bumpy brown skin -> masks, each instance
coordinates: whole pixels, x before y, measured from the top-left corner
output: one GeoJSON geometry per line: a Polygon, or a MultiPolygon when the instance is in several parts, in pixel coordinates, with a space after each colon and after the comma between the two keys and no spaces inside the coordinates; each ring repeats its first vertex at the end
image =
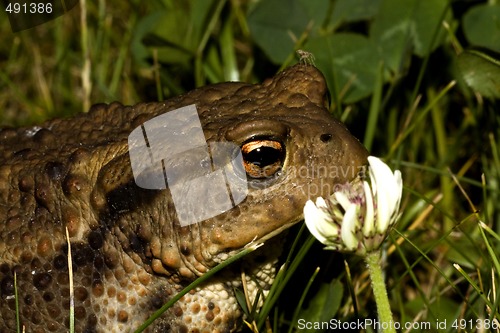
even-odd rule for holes
{"type": "MultiPolygon", "coordinates": [[[[180,289],[236,251],[254,240],[267,240],[302,219],[302,209],[307,199],[331,193],[335,185],[351,179],[365,163],[367,152],[342,124],[330,117],[324,106],[326,87],[323,76],[312,66],[296,65],[259,85],[227,83],[204,87],[161,103],[144,103],[126,107],[118,103],[95,105],[90,112],[70,119],[56,119],[33,128],[5,129],[0,131],[0,256],[0,332],[15,332],[14,271],[17,275],[21,324],[26,326],[26,332],[66,332],[69,326],[69,286],[65,229],[69,229],[74,269],[76,332],[130,332],[180,289]],[[247,198],[236,207],[214,218],[184,227],[179,226],[168,190],[144,190],[134,184],[126,140],[131,131],[152,117],[189,104],[196,104],[207,141],[231,141],[240,146],[253,137],[271,137],[282,142],[286,148],[286,157],[280,175],[267,185],[251,188],[247,198]]],[[[238,285],[239,267],[234,267],[187,295],[150,328],[150,332],[231,332],[237,330],[241,315],[231,287],[238,285]]],[[[266,287],[272,280],[271,258],[261,262],[257,256],[247,264],[248,274],[256,274],[266,287]]]]}

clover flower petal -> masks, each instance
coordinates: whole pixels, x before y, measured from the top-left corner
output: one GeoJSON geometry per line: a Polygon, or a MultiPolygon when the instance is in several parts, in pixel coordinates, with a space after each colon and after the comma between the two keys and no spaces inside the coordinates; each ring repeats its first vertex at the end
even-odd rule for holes
{"type": "Polygon", "coordinates": [[[332,219],[330,215],[327,211],[327,207],[325,202],[323,198],[318,197],[315,204],[310,200],[307,201],[304,210],[304,214],[306,225],[315,238],[319,240],[321,243],[326,244],[328,241],[328,236],[338,233],[338,227],[332,223],[332,219]]]}
{"type": "Polygon", "coordinates": [[[367,181],[363,181],[363,185],[365,197],[366,206],[365,219],[363,225],[363,235],[367,237],[372,236],[374,229],[375,231],[375,226],[374,205],[372,191],[367,181]]]}
{"type": "Polygon", "coordinates": [[[346,211],[342,222],[341,231],[341,239],[346,251],[353,251],[357,249],[359,241],[356,236],[357,231],[359,223],[358,222],[356,206],[352,205],[346,211]]]}
{"type": "Polygon", "coordinates": [[[402,180],[400,171],[398,169],[393,173],[387,164],[383,163],[379,158],[372,156],[368,156],[370,178],[374,194],[376,198],[377,214],[377,232],[382,233],[386,230],[396,216],[395,217],[395,212],[399,209],[399,205],[402,192],[402,180]]]}

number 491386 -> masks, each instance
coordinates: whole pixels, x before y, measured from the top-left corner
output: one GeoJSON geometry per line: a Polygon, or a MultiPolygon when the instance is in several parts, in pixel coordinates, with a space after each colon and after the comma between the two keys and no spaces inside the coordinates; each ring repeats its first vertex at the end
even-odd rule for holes
{"type": "Polygon", "coordinates": [[[43,14],[47,13],[48,14],[52,13],[52,3],[42,3],[44,2],[37,3],[33,2],[29,3],[11,3],[9,2],[6,8],[6,12],[10,14],[43,14]]]}

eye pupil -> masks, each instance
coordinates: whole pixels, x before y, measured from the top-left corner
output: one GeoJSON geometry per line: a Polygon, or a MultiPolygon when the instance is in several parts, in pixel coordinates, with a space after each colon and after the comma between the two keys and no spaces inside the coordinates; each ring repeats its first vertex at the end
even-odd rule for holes
{"type": "Polygon", "coordinates": [[[257,179],[270,177],[277,174],[281,169],[284,159],[284,147],[280,142],[272,140],[255,140],[246,143],[242,146],[242,150],[246,173],[248,177],[257,179]]]}
{"type": "Polygon", "coordinates": [[[270,165],[276,162],[279,157],[277,153],[276,149],[268,147],[261,147],[256,149],[255,149],[249,153],[244,155],[245,160],[258,166],[263,167],[270,165]]]}

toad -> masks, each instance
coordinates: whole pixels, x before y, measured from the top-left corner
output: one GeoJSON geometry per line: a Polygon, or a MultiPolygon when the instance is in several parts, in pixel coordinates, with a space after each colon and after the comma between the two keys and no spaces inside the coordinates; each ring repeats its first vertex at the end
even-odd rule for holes
{"type": "MultiPolygon", "coordinates": [[[[315,67],[298,64],[259,84],[229,82],[203,87],[166,101],[125,106],[119,103],[94,105],[89,112],[69,119],[55,119],[38,126],[0,131],[0,314],[0,332],[16,332],[15,290],[18,295],[20,323],[30,332],[67,332],[69,325],[70,285],[68,270],[66,228],[71,246],[74,289],[75,332],[131,332],[185,286],[252,242],[265,242],[264,246],[237,265],[230,266],[186,295],[147,329],[152,332],[235,332],[241,325],[242,312],[234,295],[234,289],[241,286],[241,270],[247,277],[251,296],[255,296],[258,289],[268,289],[272,281],[280,245],[276,239],[282,232],[302,219],[303,206],[307,200],[333,193],[335,186],[354,178],[366,161],[367,151],[325,107],[326,84],[322,75],[315,67]],[[208,144],[226,142],[241,148],[243,175],[237,174],[248,184],[245,196],[230,208],[186,226],[180,222],[168,183],[166,188],[147,188],[138,185],[131,162],[128,140],[131,133],[153,118],[191,104],[196,107],[205,140],[208,144]],[[13,286],[16,273],[17,289],[13,286]]],[[[211,188],[200,188],[196,201],[211,197],[211,188]]]]}

